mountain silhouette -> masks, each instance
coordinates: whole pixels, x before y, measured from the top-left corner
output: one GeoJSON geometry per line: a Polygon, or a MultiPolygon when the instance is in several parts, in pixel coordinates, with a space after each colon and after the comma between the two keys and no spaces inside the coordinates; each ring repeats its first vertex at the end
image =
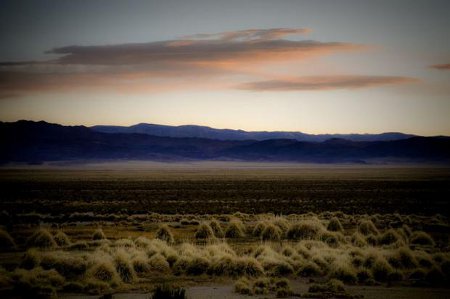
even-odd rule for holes
{"type": "Polygon", "coordinates": [[[0,162],[5,163],[13,162],[38,163],[49,161],[94,160],[228,160],[255,161],[284,161],[326,163],[375,163],[396,162],[421,163],[450,163],[450,138],[441,136],[435,137],[423,137],[417,136],[404,139],[382,141],[357,141],[340,138],[331,138],[320,142],[300,141],[290,138],[261,140],[225,140],[191,137],[177,137],[157,136],[140,133],[104,133],[94,129],[82,126],[65,126],[44,122],[19,121],[11,123],[0,122],[0,162]]]}

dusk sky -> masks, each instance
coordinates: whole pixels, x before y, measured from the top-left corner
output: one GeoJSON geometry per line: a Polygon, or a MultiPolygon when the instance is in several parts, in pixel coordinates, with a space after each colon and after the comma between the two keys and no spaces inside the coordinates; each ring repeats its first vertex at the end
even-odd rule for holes
{"type": "Polygon", "coordinates": [[[41,120],[68,125],[130,125],[142,122],[171,125],[193,124],[232,129],[301,131],[308,133],[376,133],[397,131],[423,135],[450,135],[450,1],[381,0],[279,1],[189,1],[7,1],[1,0],[0,5],[0,121],[41,120]]]}

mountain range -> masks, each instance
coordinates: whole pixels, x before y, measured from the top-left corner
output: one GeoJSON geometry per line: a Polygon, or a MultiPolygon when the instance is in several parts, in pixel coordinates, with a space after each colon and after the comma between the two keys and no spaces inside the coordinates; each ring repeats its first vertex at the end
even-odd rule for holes
{"type": "Polygon", "coordinates": [[[223,140],[257,140],[259,141],[271,139],[294,139],[299,141],[320,142],[333,138],[339,138],[354,141],[382,141],[406,139],[416,135],[393,132],[378,134],[321,134],[317,135],[298,132],[272,131],[249,131],[225,129],[217,129],[205,126],[189,125],[175,126],[141,123],[130,126],[113,126],[97,125],[90,128],[96,131],[106,133],[138,133],[156,136],[173,137],[192,137],[212,139],[223,140]]]}
{"type": "MultiPolygon", "coordinates": [[[[177,137],[169,136],[155,136],[148,133],[121,131],[124,127],[104,127],[65,126],[44,122],[18,121],[16,122],[0,122],[0,163],[41,163],[47,161],[102,160],[168,160],[172,161],[187,160],[228,160],[251,161],[283,161],[325,163],[388,163],[392,162],[413,163],[450,163],[450,137],[441,136],[433,137],[410,136],[399,133],[392,133],[377,135],[371,135],[371,139],[362,141],[340,138],[319,139],[320,141],[307,141],[294,138],[277,138],[261,140],[255,139],[224,139],[227,132],[234,134],[257,134],[261,139],[264,133],[272,134],[272,132],[249,132],[206,128],[204,132],[216,132],[220,138],[199,138],[198,133],[205,127],[189,126],[183,126],[180,134],[187,134],[187,127],[193,131],[192,136],[177,137]],[[392,140],[394,136],[400,137],[392,140]]],[[[181,127],[161,126],[160,134],[165,134],[165,129],[175,132],[181,127]]],[[[156,129],[155,125],[141,125],[132,127],[156,129]]],[[[356,138],[369,135],[350,135],[356,138]]],[[[273,132],[280,133],[292,134],[288,132],[273,132]]],[[[325,136],[303,134],[309,136],[325,136]]]]}

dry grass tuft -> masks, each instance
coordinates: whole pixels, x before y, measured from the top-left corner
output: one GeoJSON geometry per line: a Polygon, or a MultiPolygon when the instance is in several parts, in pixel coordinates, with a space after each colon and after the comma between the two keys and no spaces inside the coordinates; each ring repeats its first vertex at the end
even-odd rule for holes
{"type": "Polygon", "coordinates": [[[92,236],[92,240],[102,240],[106,239],[106,237],[102,229],[101,228],[97,228],[99,229],[95,230],[92,236]]]}
{"type": "Polygon", "coordinates": [[[245,237],[244,226],[242,222],[238,220],[232,220],[228,226],[225,233],[225,237],[228,238],[241,238],[245,237]]]}
{"type": "Polygon", "coordinates": [[[358,231],[362,234],[366,236],[373,235],[378,235],[379,233],[378,229],[376,227],[373,222],[369,219],[364,219],[360,221],[358,225],[358,231]]]}
{"type": "Polygon", "coordinates": [[[215,237],[220,238],[224,237],[224,233],[222,228],[218,220],[214,219],[213,218],[210,222],[210,226],[214,233],[215,237]]]}
{"type": "Polygon", "coordinates": [[[52,236],[49,231],[43,228],[40,228],[31,235],[27,241],[27,247],[49,248],[56,248],[57,244],[52,236]]]}
{"type": "Polygon", "coordinates": [[[425,232],[421,231],[417,231],[417,232],[412,233],[410,241],[410,243],[416,245],[431,246],[435,246],[435,242],[431,236],[425,232]]]}
{"type": "Polygon", "coordinates": [[[72,245],[71,244],[71,242],[69,238],[63,231],[59,230],[58,230],[54,236],[54,239],[58,246],[64,247],[72,245]]]}
{"type": "Polygon", "coordinates": [[[245,277],[243,277],[236,281],[234,288],[235,292],[240,294],[247,295],[252,295],[253,293],[250,281],[245,277]]]}
{"type": "Polygon", "coordinates": [[[278,225],[277,226],[271,223],[269,223],[263,230],[261,234],[261,239],[267,241],[265,240],[278,241],[280,240],[282,236],[282,232],[278,225]]]}
{"type": "Polygon", "coordinates": [[[128,283],[132,283],[136,278],[136,274],[132,265],[130,257],[126,252],[124,249],[120,249],[115,252],[114,258],[114,262],[116,270],[123,282],[128,283]]]}
{"type": "Polygon", "coordinates": [[[174,238],[172,233],[167,225],[161,225],[156,233],[156,238],[164,241],[170,244],[174,243],[174,238]]]}
{"type": "Polygon", "coordinates": [[[288,239],[299,240],[299,239],[312,240],[320,238],[321,234],[324,232],[325,228],[319,220],[315,219],[309,220],[304,220],[294,224],[287,231],[286,235],[288,239]]]}
{"type": "Polygon", "coordinates": [[[202,223],[201,223],[194,235],[196,239],[202,239],[207,240],[214,239],[215,237],[214,231],[212,229],[210,225],[204,222],[202,223]]]}
{"type": "Polygon", "coordinates": [[[327,229],[330,231],[336,232],[340,232],[344,231],[343,227],[340,221],[337,217],[333,217],[328,224],[327,229]]]}

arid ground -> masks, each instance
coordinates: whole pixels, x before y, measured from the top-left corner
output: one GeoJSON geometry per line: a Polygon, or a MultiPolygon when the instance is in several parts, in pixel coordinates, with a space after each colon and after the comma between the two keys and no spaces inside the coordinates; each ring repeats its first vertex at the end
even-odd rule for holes
{"type": "Polygon", "coordinates": [[[198,162],[187,163],[126,162],[89,164],[62,163],[33,166],[4,166],[0,171],[1,224],[0,237],[0,297],[10,298],[33,297],[92,298],[112,294],[114,298],[150,298],[155,289],[162,286],[173,291],[186,289],[188,298],[263,298],[286,297],[323,298],[449,298],[450,264],[449,227],[450,168],[419,165],[326,165],[270,163],[198,162]]]}

